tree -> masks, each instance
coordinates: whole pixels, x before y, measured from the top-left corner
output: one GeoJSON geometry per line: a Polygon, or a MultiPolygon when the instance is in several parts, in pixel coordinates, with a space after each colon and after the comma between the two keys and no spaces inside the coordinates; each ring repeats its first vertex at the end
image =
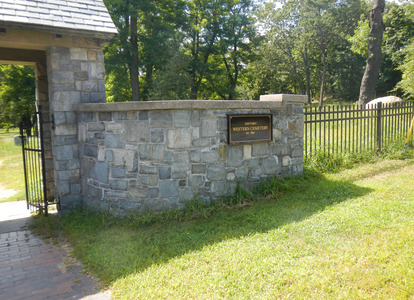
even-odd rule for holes
{"type": "Polygon", "coordinates": [[[22,121],[26,120],[27,122],[32,119],[35,109],[35,84],[34,69],[28,66],[8,65],[0,65],[0,123],[7,128],[18,125],[22,121]]]}
{"type": "Polygon", "coordinates": [[[350,50],[350,43],[346,40],[347,35],[352,34],[358,23],[360,16],[365,10],[364,2],[359,0],[342,1],[336,0],[309,0],[305,1],[293,0],[287,0],[282,6],[270,3],[265,4],[264,11],[260,15],[262,25],[266,35],[263,42],[260,46],[260,61],[252,64],[249,68],[254,67],[256,71],[260,71],[255,67],[262,64],[262,70],[268,70],[275,75],[266,74],[263,80],[279,81],[271,83],[264,82],[263,86],[275,87],[271,92],[307,93],[309,103],[312,95],[318,95],[320,106],[322,106],[325,95],[329,90],[329,96],[338,95],[352,96],[343,91],[354,90],[355,83],[350,81],[350,76],[361,69],[360,62],[350,50]]]}
{"type": "Polygon", "coordinates": [[[403,64],[399,67],[402,72],[402,79],[399,83],[399,87],[404,91],[407,96],[407,97],[414,98],[414,39],[412,39],[412,42],[406,47],[404,51],[406,54],[403,64]]]}
{"type": "Polygon", "coordinates": [[[382,59],[379,78],[376,89],[376,93],[379,97],[385,95],[391,91],[399,96],[403,96],[403,92],[397,84],[402,78],[403,73],[401,67],[404,62],[406,56],[410,54],[405,50],[414,38],[414,3],[407,2],[402,4],[391,3],[387,4],[385,11],[384,9],[383,19],[385,27],[382,46],[382,59]]]}
{"type": "Polygon", "coordinates": [[[215,92],[223,99],[232,100],[237,97],[236,89],[240,75],[250,58],[250,54],[251,44],[254,40],[255,33],[254,26],[254,22],[252,15],[253,4],[251,0],[227,0],[224,4],[224,8],[227,13],[224,16],[221,33],[218,38],[218,48],[213,69],[219,72],[212,73],[215,77],[209,77],[208,80],[211,86],[213,86],[215,92]]]}
{"type": "Polygon", "coordinates": [[[364,105],[373,99],[375,91],[375,87],[378,80],[381,61],[381,46],[384,28],[382,15],[385,7],[385,0],[373,0],[372,4],[372,9],[370,13],[370,31],[368,45],[368,57],[364,74],[362,80],[360,89],[359,102],[358,100],[359,105],[364,105]]]}
{"type": "Polygon", "coordinates": [[[151,89],[155,70],[162,69],[168,59],[168,49],[173,41],[174,33],[183,24],[184,2],[180,0],[153,1],[147,0],[104,0],[119,33],[105,49],[105,53],[107,73],[107,79],[114,88],[115,95],[111,95],[112,90],[108,91],[108,99],[115,101],[125,101],[130,100],[135,101],[148,100],[151,89]],[[125,73],[130,75],[125,79],[125,73]],[[130,99],[124,99],[126,95],[130,99]]]}

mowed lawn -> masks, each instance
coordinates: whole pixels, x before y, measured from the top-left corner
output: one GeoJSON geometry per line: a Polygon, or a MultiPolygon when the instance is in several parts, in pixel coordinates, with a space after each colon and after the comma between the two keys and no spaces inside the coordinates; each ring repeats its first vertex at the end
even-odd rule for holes
{"type": "Polygon", "coordinates": [[[11,129],[8,133],[4,129],[0,129],[0,202],[20,200],[25,200],[25,192],[24,175],[22,154],[22,150],[21,146],[15,146],[13,136],[19,134],[17,129],[11,129]]]}
{"type": "Polygon", "coordinates": [[[373,164],[363,165],[334,174],[310,175],[281,192],[257,199],[254,203],[224,209],[211,215],[196,214],[194,218],[178,221],[167,219],[146,225],[137,225],[130,221],[118,221],[105,216],[97,216],[87,212],[78,212],[63,218],[61,223],[74,248],[75,255],[112,290],[114,299],[336,299],[412,299],[414,295],[414,159],[386,160],[373,164]]]}

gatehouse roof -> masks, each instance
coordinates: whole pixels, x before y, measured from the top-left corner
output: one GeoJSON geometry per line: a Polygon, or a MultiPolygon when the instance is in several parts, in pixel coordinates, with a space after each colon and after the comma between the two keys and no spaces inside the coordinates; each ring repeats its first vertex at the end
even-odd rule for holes
{"type": "Polygon", "coordinates": [[[0,0],[0,26],[18,29],[42,31],[57,33],[81,34],[84,35],[109,38],[118,32],[102,0],[0,0]]]}

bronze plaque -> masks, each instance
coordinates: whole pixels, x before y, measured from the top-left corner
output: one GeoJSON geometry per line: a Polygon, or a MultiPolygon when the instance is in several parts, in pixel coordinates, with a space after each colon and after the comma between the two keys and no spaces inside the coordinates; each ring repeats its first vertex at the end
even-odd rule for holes
{"type": "Polygon", "coordinates": [[[272,114],[267,114],[265,115],[228,115],[228,144],[245,143],[267,141],[272,141],[272,114]]]}

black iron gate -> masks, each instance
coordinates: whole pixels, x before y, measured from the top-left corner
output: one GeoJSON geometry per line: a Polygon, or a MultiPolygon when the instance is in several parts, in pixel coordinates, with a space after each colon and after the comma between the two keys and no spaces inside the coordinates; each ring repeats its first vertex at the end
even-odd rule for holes
{"type": "Polygon", "coordinates": [[[45,165],[44,143],[43,136],[43,121],[41,108],[39,105],[33,117],[23,119],[20,125],[20,135],[22,143],[23,160],[25,181],[26,193],[27,208],[33,211],[48,215],[48,206],[46,180],[45,165]]]}

